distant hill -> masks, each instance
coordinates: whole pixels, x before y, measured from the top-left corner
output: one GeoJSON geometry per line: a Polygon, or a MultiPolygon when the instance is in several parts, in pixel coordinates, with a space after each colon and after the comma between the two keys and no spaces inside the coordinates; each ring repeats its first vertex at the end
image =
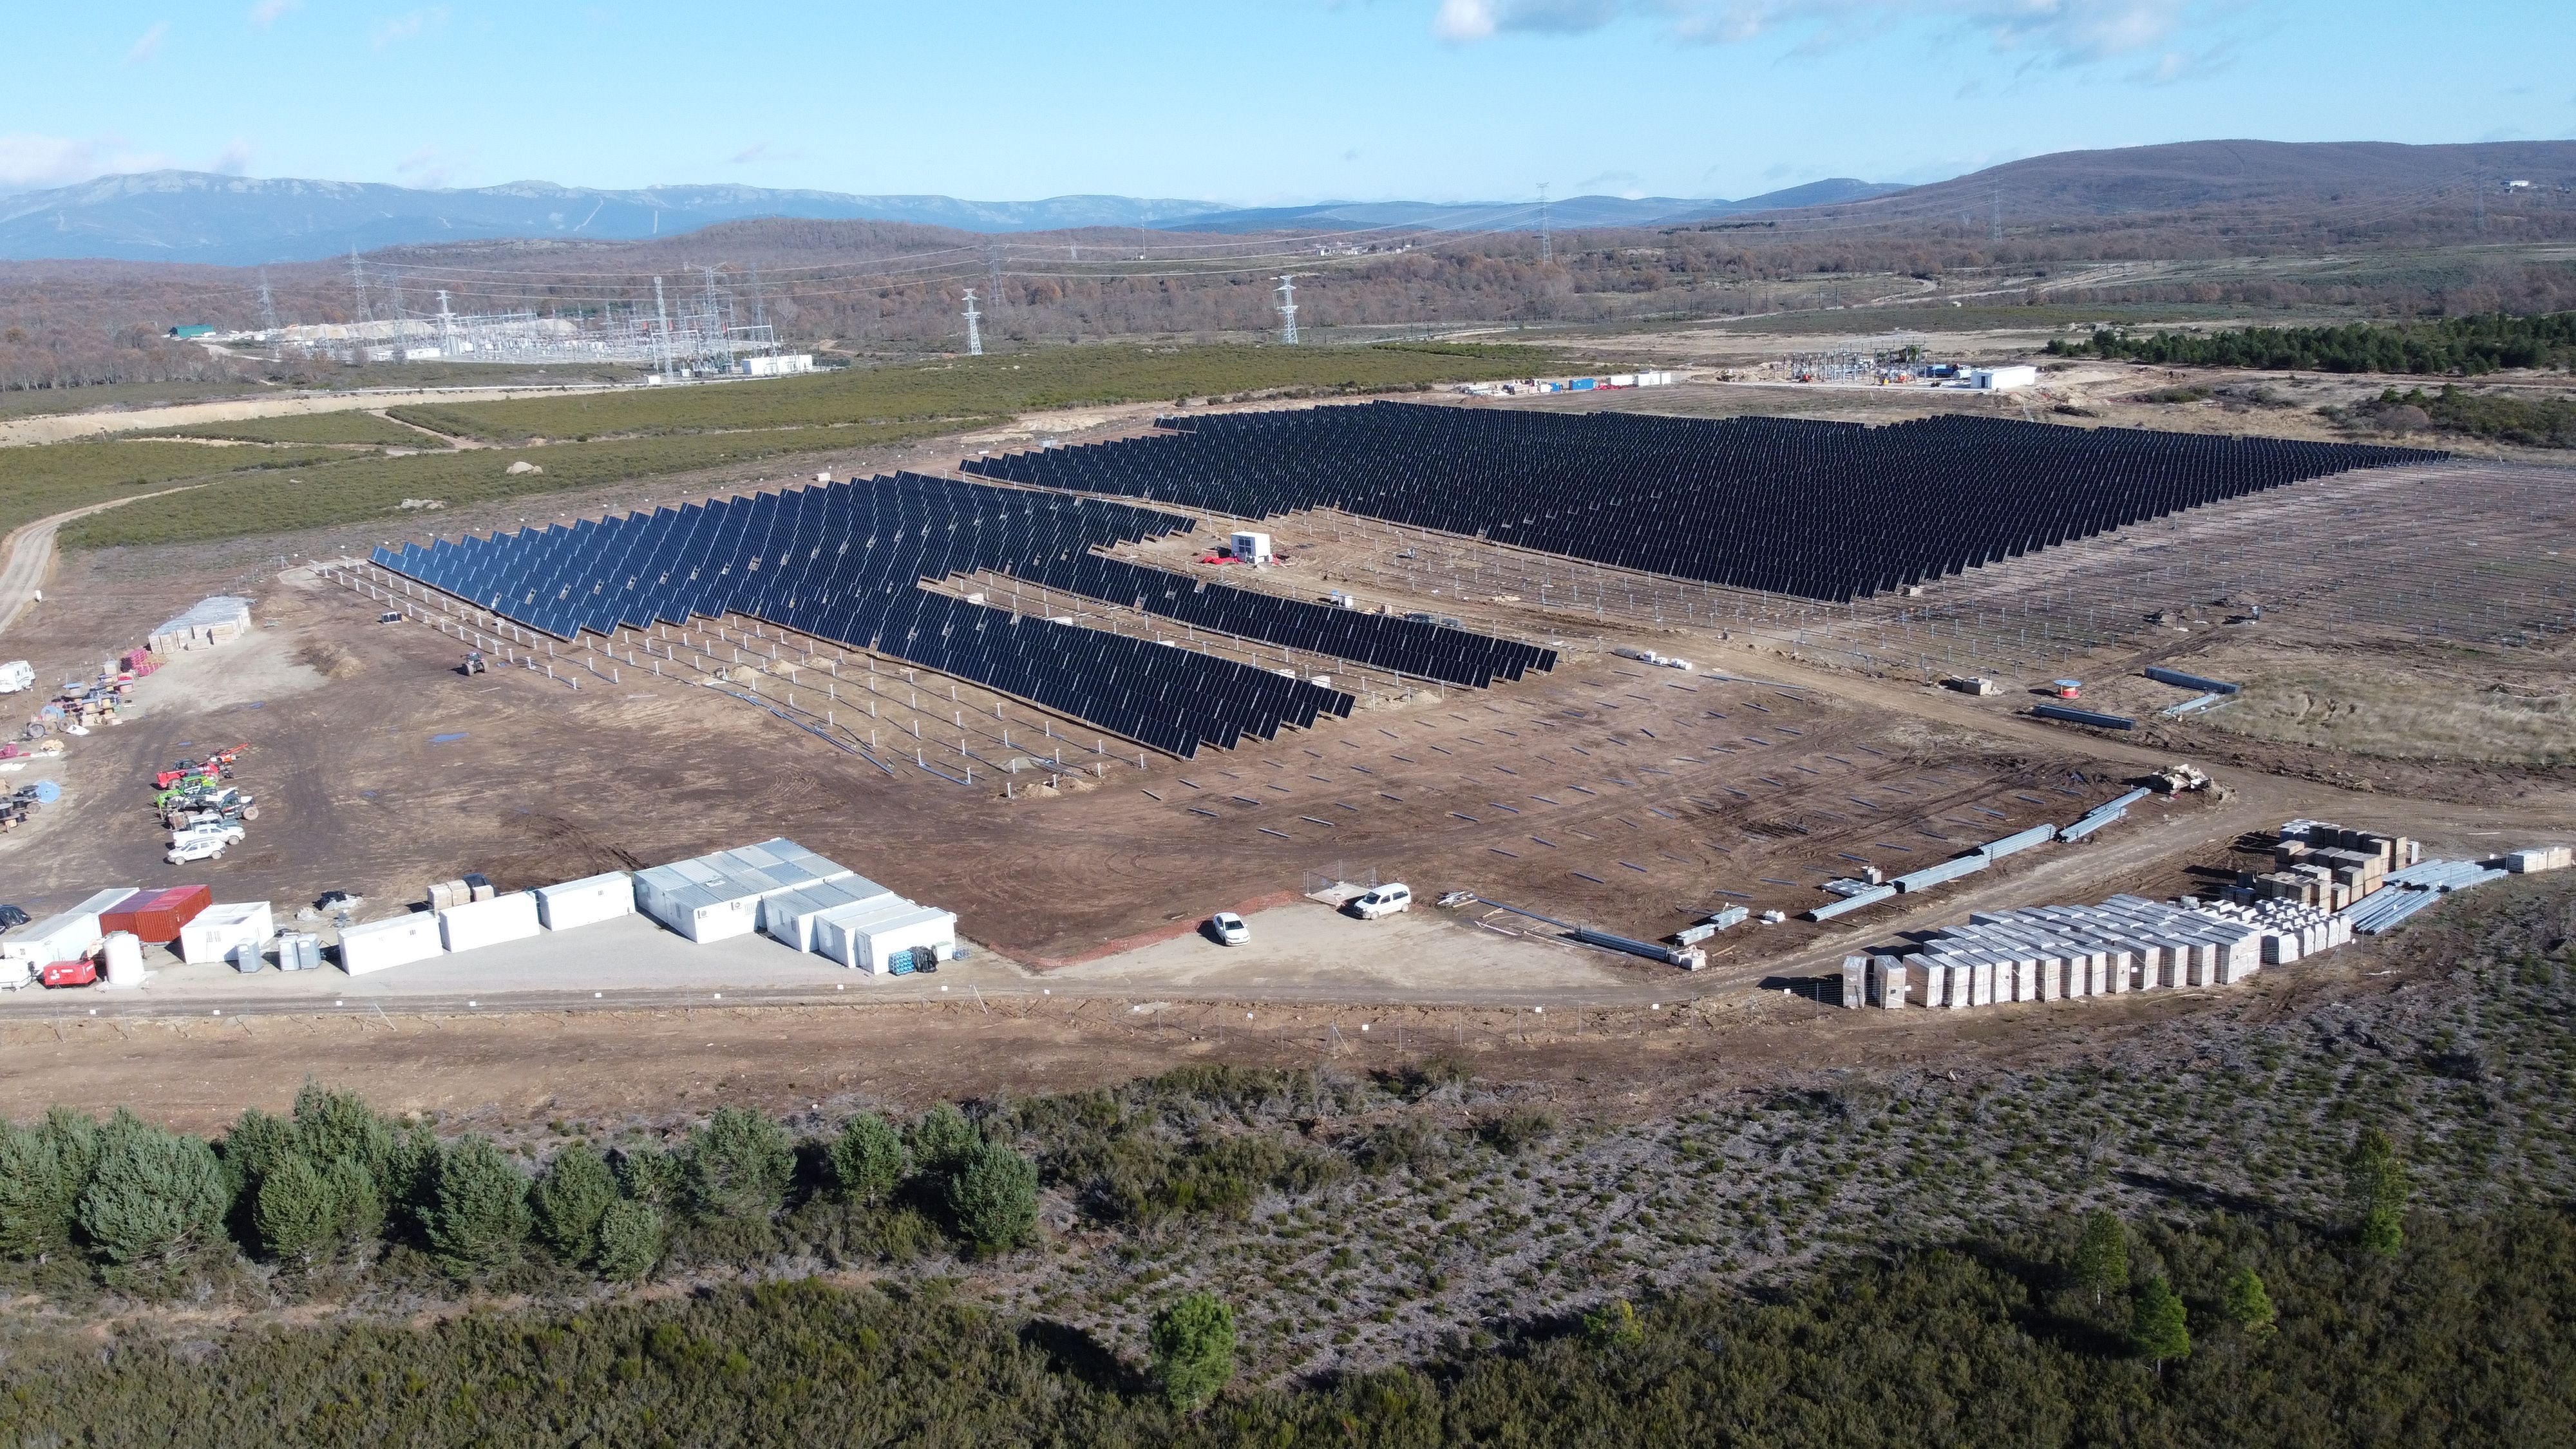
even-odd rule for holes
{"type": "MultiPolygon", "coordinates": [[[[898,222],[986,234],[1108,227],[1234,233],[1284,230],[1475,229],[1522,223],[1532,204],[1336,203],[1294,208],[1238,209],[1207,201],[1082,195],[1027,202],[977,202],[942,196],[875,196],[720,185],[607,191],[528,181],[475,189],[423,190],[365,183],[247,178],[175,170],[109,177],[58,189],[0,197],[0,260],[101,259],[247,265],[313,260],[388,247],[508,238],[636,240],[688,232],[721,222],[761,217],[898,222]]],[[[1550,217],[1559,227],[1621,227],[1878,195],[1897,188],[1837,179],[1742,201],[1582,196],[1555,202],[1550,217]]]]}
{"type": "Polygon", "coordinates": [[[986,233],[1102,226],[1141,227],[1221,208],[1213,202],[1068,195],[1035,202],[974,202],[942,196],[867,196],[722,185],[608,191],[529,182],[460,190],[423,190],[376,184],[285,179],[263,180],[178,170],[108,177],[47,191],[0,196],[0,259],[92,258],[246,265],[309,260],[393,246],[512,237],[632,240],[691,231],[719,222],[759,217],[900,221],[986,233]]]}

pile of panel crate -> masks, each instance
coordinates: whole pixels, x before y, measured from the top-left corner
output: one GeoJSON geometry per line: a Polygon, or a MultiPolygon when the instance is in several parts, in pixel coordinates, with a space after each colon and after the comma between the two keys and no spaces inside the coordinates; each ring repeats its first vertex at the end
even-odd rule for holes
{"type": "Polygon", "coordinates": [[[2373,935],[2384,933],[2456,891],[2487,884],[2513,874],[2526,874],[2568,868],[2572,851],[2566,846],[2526,847],[2483,862],[2426,860],[2385,876],[2383,890],[2347,908],[2342,915],[2356,934],[2373,935]]]}
{"type": "Polygon", "coordinates": [[[2285,900],[2338,912],[2382,889],[2388,874],[2422,862],[2421,842],[2403,836],[2350,829],[2328,822],[2300,819],[2282,825],[2274,851],[2275,868],[2270,872],[2248,873],[2225,896],[2240,905],[2268,899],[2285,900]]]}
{"type": "Polygon", "coordinates": [[[1973,913],[1967,925],[1932,931],[1911,955],[1850,956],[1844,961],[1843,1002],[1894,1007],[1915,1004],[1946,1009],[2234,984],[2254,974],[2262,964],[2264,928],[2178,905],[2121,894],[2096,906],[2056,905],[1973,913]]]}

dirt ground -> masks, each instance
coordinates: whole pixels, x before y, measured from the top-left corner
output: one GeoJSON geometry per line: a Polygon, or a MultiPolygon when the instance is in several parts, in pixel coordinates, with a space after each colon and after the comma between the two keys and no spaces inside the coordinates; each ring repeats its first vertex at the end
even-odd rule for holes
{"type": "MultiPolygon", "coordinates": [[[[8,642],[49,683],[84,671],[206,593],[251,594],[260,627],[243,643],[180,658],[142,684],[139,717],[1,781],[59,778],[66,801],[0,841],[0,896],[42,913],[106,885],[210,881],[219,899],[270,899],[284,918],[328,888],[365,894],[364,919],[400,911],[433,880],[480,869],[506,889],[658,862],[783,833],[913,897],[953,909],[980,956],[932,989],[846,1002],[823,974],[724,965],[693,981],[688,949],[610,958],[596,996],[532,971],[311,981],[172,972],[158,999],[27,992],[0,1003],[0,1080],[29,1085],[15,1099],[135,1100],[199,1126],[286,1096],[308,1070],[405,1106],[468,1114],[683,1110],[700,1100],[947,1096],[1106,1082],[1188,1059],[1398,1061],[1438,1046],[1496,1054],[1497,1070],[1653,1083],[1859,1052],[1977,1061],[2022,1030],[2020,1010],[1907,1022],[1900,1037],[1863,1037],[1794,989],[1843,955],[1990,906],[2203,890],[2247,863],[2238,838],[2301,814],[2405,832],[2457,855],[2576,836],[2576,789],[2552,767],[2388,760],[2179,723],[2116,737],[2031,720],[2020,697],[1976,699],[1809,658],[1732,618],[1596,614],[1460,589],[1457,575],[1359,573],[1391,541],[1326,538],[1323,520],[1289,520],[1278,531],[1301,562],[1264,583],[1293,592],[1364,576],[1386,599],[1560,646],[1559,668],[1485,691],[1420,690],[1373,678],[1354,717],[1186,762],[1119,752],[1076,723],[963,690],[920,678],[763,666],[755,689],[870,710],[887,770],[732,697],[639,670],[637,654],[553,659],[580,688],[520,667],[464,678],[458,640],[418,624],[375,624],[381,606],[293,561],[369,542],[346,533],[66,559],[8,642]],[[2087,843],[2032,851],[1961,883],[1835,922],[1740,926],[1708,943],[1712,969],[1698,975],[1563,942],[1523,916],[1428,906],[1448,889],[1647,939],[1733,904],[1794,914],[1826,900],[1828,879],[1912,870],[2036,822],[2068,820],[2176,756],[2212,765],[2224,794],[2151,801],[2087,843]],[[167,867],[141,780],[159,763],[235,742],[263,817],[220,863],[167,867]],[[882,747],[915,726],[932,763],[951,724],[979,751],[1063,752],[1098,773],[1055,791],[983,772],[967,787],[882,747]],[[1330,879],[1406,880],[1425,902],[1411,918],[1363,926],[1297,898],[1330,879]],[[1229,952],[1192,929],[1226,907],[1252,913],[1255,944],[1229,952]],[[1698,661],[1691,673],[1648,667],[1607,651],[1639,643],[1698,661]]],[[[970,442],[1118,435],[1151,422],[1139,410],[1095,410],[970,442]]],[[[832,461],[840,468],[937,467],[954,442],[832,461]]],[[[672,496],[662,480],[555,501],[567,513],[672,496]]],[[[2190,1010],[2185,1002],[2067,1004],[2087,1030],[2122,1013],[2190,1010]]],[[[2445,664],[2463,682],[2486,677],[2475,656],[2445,664]]],[[[740,646],[695,629],[690,651],[740,646]]],[[[515,520],[442,518],[444,531],[515,520]]]]}

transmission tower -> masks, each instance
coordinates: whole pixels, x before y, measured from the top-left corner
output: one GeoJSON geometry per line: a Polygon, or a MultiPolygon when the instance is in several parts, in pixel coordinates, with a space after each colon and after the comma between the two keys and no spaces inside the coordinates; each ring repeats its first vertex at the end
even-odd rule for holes
{"type": "Polygon", "coordinates": [[[1542,182],[1538,184],[1539,204],[1539,235],[1541,246],[1541,259],[1544,264],[1552,260],[1552,237],[1550,227],[1548,197],[1548,183],[1542,182]]]}
{"type": "Polygon", "coordinates": [[[974,289],[968,288],[963,290],[965,305],[963,315],[966,326],[970,356],[982,356],[983,350],[980,335],[980,314],[976,309],[976,295],[974,289]]]}
{"type": "Polygon", "coordinates": [[[669,324],[663,288],[663,279],[656,275],[654,282],[656,313],[656,333],[659,343],[662,374],[667,378],[672,374],[672,367],[669,324]]]}
{"type": "Polygon", "coordinates": [[[454,318],[450,305],[450,294],[445,288],[437,291],[439,306],[440,353],[443,358],[452,359],[458,355],[454,329],[454,318]]]}
{"type": "Polygon", "coordinates": [[[1994,187],[1992,194],[1992,207],[1990,229],[1990,242],[2000,243],[2003,238],[2000,183],[1994,187]]]}
{"type": "Polygon", "coordinates": [[[357,313],[361,322],[373,321],[365,277],[357,246],[353,242],[350,260],[357,313]]]}
{"type": "Polygon", "coordinates": [[[766,327],[768,323],[765,304],[765,290],[758,266],[755,262],[750,269],[750,281],[754,299],[755,311],[755,327],[766,327]]]}
{"type": "Polygon", "coordinates": [[[260,274],[259,293],[263,330],[273,334],[278,330],[279,325],[271,291],[263,269],[260,274]]]}
{"type": "Polygon", "coordinates": [[[999,301],[1002,296],[1002,262],[999,244],[988,245],[988,269],[990,281],[988,295],[999,301]]]}
{"type": "Polygon", "coordinates": [[[392,329],[392,361],[406,361],[406,319],[399,270],[388,269],[386,280],[389,296],[389,307],[392,329]]]}
{"type": "Polygon", "coordinates": [[[1278,294],[1281,300],[1277,310],[1281,318],[1281,333],[1280,340],[1283,345],[1297,345],[1299,340],[1296,319],[1297,307],[1294,301],[1293,274],[1279,277],[1278,294]]]}

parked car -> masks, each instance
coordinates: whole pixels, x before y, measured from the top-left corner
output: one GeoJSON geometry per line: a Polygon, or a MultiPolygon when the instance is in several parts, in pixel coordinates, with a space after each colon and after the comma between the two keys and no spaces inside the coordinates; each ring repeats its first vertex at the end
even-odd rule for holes
{"type": "Polygon", "coordinates": [[[1407,910],[1412,902],[1412,894],[1406,884],[1390,883],[1373,888],[1350,902],[1349,910],[1363,920],[1372,920],[1407,910]]]}
{"type": "Polygon", "coordinates": [[[246,830],[238,824],[216,822],[191,825],[172,833],[172,847],[176,847],[193,842],[210,840],[224,846],[239,843],[246,838],[246,830]]]}
{"type": "Polygon", "coordinates": [[[23,908],[12,904],[0,904],[0,930],[12,929],[18,926],[28,924],[31,918],[23,908]]]}
{"type": "Polygon", "coordinates": [[[228,843],[219,837],[200,836],[184,839],[173,844],[165,854],[165,860],[172,864],[187,864],[199,861],[220,859],[228,843]]]}
{"type": "Polygon", "coordinates": [[[1210,925],[1220,943],[1230,946],[1245,944],[1250,940],[1248,926],[1240,916],[1231,912],[1219,912],[1211,918],[1210,925]]]}

